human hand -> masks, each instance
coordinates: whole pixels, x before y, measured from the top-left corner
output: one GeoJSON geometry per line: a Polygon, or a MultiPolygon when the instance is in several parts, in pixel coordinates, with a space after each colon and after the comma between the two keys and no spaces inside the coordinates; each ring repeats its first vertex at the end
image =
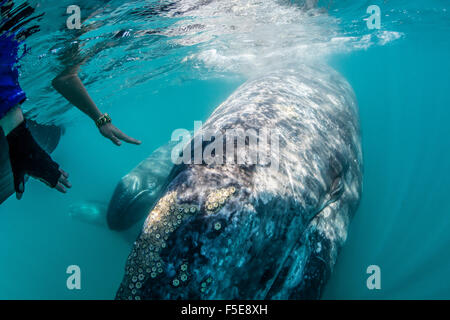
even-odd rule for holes
{"type": "Polygon", "coordinates": [[[135,139],[125,134],[111,123],[112,122],[110,122],[103,125],[99,128],[101,134],[105,137],[111,140],[115,145],[119,146],[122,144],[121,140],[125,142],[137,145],[141,145],[141,141],[135,139]]]}
{"type": "Polygon", "coordinates": [[[68,174],[58,167],[59,166],[39,145],[33,138],[24,121],[19,126],[9,133],[7,137],[9,148],[11,166],[13,173],[15,190],[17,198],[21,199],[25,190],[25,176],[28,175],[40,180],[49,186],[63,193],[67,192],[66,187],[71,189],[71,185],[68,179],[68,174]]]}

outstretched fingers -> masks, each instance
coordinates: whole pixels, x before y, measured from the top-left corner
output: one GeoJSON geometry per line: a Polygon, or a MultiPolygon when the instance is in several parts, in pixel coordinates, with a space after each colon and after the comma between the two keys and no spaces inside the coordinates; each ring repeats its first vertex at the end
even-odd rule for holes
{"type": "Polygon", "coordinates": [[[60,183],[66,187],[69,188],[73,187],[72,186],[68,179],[69,177],[69,176],[64,170],[60,169],[59,170],[61,173],[61,175],[58,181],[60,183]]]}
{"type": "Polygon", "coordinates": [[[59,191],[60,192],[65,194],[66,192],[67,194],[67,189],[61,184],[63,183],[57,182],[59,183],[55,186],[55,190],[59,191]]]}
{"type": "Polygon", "coordinates": [[[116,127],[111,123],[107,123],[99,128],[101,134],[105,137],[111,140],[115,145],[120,146],[122,145],[122,141],[132,144],[138,145],[142,144],[140,143],[142,142],[129,136],[124,133],[116,127]]]}
{"type": "Polygon", "coordinates": [[[114,133],[115,137],[123,141],[131,144],[140,145],[141,143],[142,142],[129,136],[124,133],[118,129],[116,129],[116,130],[114,133]]]}
{"type": "Polygon", "coordinates": [[[108,138],[117,146],[121,146],[122,143],[121,142],[119,139],[120,138],[118,138],[112,133],[110,137],[108,138]]]}
{"type": "Polygon", "coordinates": [[[71,188],[72,186],[68,179],[69,177],[69,176],[64,170],[60,169],[59,170],[61,174],[59,180],[58,178],[58,182],[55,187],[56,190],[62,193],[67,193],[67,189],[65,188],[71,188]]]}

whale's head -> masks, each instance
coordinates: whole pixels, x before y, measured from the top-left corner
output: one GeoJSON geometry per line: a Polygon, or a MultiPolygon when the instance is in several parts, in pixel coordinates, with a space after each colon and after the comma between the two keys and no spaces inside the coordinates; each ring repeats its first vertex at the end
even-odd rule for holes
{"type": "Polygon", "coordinates": [[[128,174],[121,179],[116,188],[110,201],[107,213],[107,221],[110,229],[119,231],[124,230],[129,228],[147,215],[149,210],[160,195],[160,193],[166,184],[167,178],[172,169],[172,163],[170,159],[171,144],[155,150],[151,156],[142,162],[128,174]]]}
{"type": "Polygon", "coordinates": [[[110,229],[119,231],[127,229],[140,220],[145,214],[151,205],[149,202],[150,198],[155,197],[156,181],[148,181],[135,174],[129,174],[122,179],[117,186],[109,205],[107,215],[107,222],[110,229]]]}
{"type": "MultiPolygon", "coordinates": [[[[339,250],[346,238],[348,226],[359,202],[362,180],[362,158],[356,102],[349,85],[333,72],[320,72],[316,75],[311,71],[315,76],[285,72],[272,74],[244,84],[225,102],[215,110],[203,128],[215,132],[229,129],[270,128],[278,135],[278,166],[271,163],[242,164],[233,162],[240,155],[249,160],[261,144],[250,143],[256,139],[245,139],[245,148],[239,149],[237,142],[225,151],[236,149],[231,158],[221,164],[188,164],[174,176],[150,211],[127,262],[126,273],[116,297],[126,299],[276,299],[318,298],[331,272],[339,250]]],[[[202,146],[203,150],[209,150],[212,143],[202,146]]],[[[272,152],[274,146],[272,141],[268,144],[272,152]]]]}

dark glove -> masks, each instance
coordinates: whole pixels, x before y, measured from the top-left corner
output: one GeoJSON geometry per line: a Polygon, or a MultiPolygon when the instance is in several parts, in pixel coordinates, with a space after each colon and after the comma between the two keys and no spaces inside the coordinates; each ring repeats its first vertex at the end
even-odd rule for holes
{"type": "Polygon", "coordinates": [[[25,178],[26,175],[39,179],[48,185],[52,188],[55,188],[61,180],[62,176],[66,186],[70,187],[66,178],[67,178],[59,168],[59,165],[40,147],[31,134],[25,121],[7,135],[7,141],[8,139],[11,166],[13,173],[15,189],[19,197],[24,192],[25,178]]]}

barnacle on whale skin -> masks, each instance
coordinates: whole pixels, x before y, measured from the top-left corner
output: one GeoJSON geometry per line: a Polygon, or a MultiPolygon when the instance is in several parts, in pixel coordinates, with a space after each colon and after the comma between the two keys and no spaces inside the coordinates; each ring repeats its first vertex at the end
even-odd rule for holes
{"type": "MultiPolygon", "coordinates": [[[[129,258],[129,267],[127,267],[127,274],[131,282],[126,288],[130,289],[132,299],[138,297],[139,291],[143,286],[141,285],[150,278],[155,279],[164,272],[164,262],[160,256],[161,251],[167,247],[167,241],[170,234],[174,232],[177,227],[190,216],[195,215],[198,211],[198,207],[194,205],[177,203],[177,192],[173,191],[168,193],[162,198],[158,202],[148,216],[144,223],[143,230],[132,251],[129,258]]],[[[172,283],[176,288],[181,282],[177,279],[173,279],[172,283]]],[[[186,280],[185,275],[181,278],[186,280]]]]}
{"type": "MultiPolygon", "coordinates": [[[[198,213],[200,208],[196,205],[183,203],[183,204],[176,203],[178,194],[176,191],[171,191],[161,198],[151,211],[144,223],[143,229],[139,238],[136,242],[132,252],[129,257],[126,273],[130,282],[124,289],[130,292],[125,293],[129,298],[134,299],[140,295],[140,290],[148,279],[155,279],[164,272],[165,265],[160,255],[162,250],[167,247],[167,241],[172,233],[188,218],[198,213]]],[[[236,191],[236,187],[229,187],[215,190],[209,193],[204,206],[206,214],[210,215],[218,212],[226,203],[226,202],[236,191]]],[[[189,278],[187,263],[183,263],[180,268],[180,272],[177,277],[171,279],[171,283],[172,287],[177,288],[189,278]]],[[[215,229],[219,231],[222,227],[218,221],[215,225],[215,229]]]]}
{"type": "Polygon", "coordinates": [[[221,210],[221,209],[225,204],[228,199],[236,192],[236,188],[234,187],[230,187],[228,188],[224,188],[212,191],[207,197],[207,199],[205,205],[205,210],[207,214],[212,214],[216,213],[221,210]]]}

